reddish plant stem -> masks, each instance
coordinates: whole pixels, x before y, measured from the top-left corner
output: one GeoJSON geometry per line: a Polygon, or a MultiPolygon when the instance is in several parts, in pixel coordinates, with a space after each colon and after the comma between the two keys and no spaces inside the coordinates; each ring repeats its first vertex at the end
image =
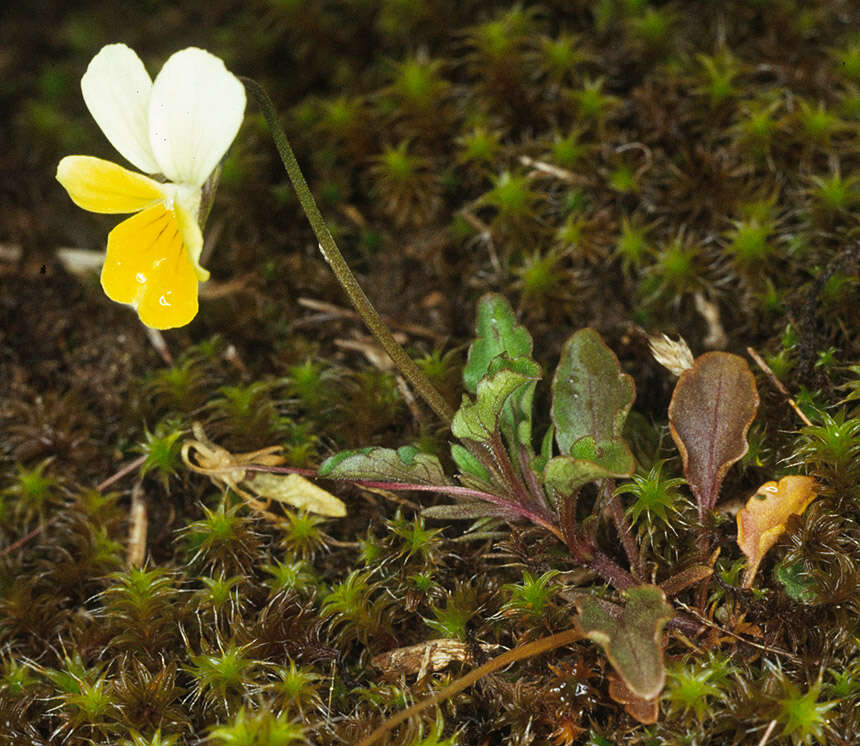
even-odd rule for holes
{"type": "Polygon", "coordinates": [[[667,629],[676,629],[687,635],[694,636],[698,635],[705,629],[705,625],[701,622],[690,616],[682,612],[677,612],[674,618],[667,622],[667,629]]]}
{"type": "Polygon", "coordinates": [[[601,489],[607,500],[607,506],[620,538],[634,578],[638,581],[641,579],[641,556],[621,501],[620,497],[613,494],[615,485],[614,480],[605,480],[601,489]]]}
{"type": "Polygon", "coordinates": [[[543,507],[551,507],[548,503],[547,497],[530,465],[529,458],[529,451],[525,446],[521,445],[519,449],[519,453],[520,469],[527,487],[534,501],[543,507]]]}
{"type": "Polygon", "coordinates": [[[623,590],[637,584],[631,574],[624,570],[605,554],[598,549],[588,540],[583,537],[580,531],[575,518],[576,494],[561,500],[560,509],[560,521],[563,539],[568,547],[574,559],[592,570],[619,590],[623,590]]]}
{"type": "Polygon", "coordinates": [[[481,464],[491,476],[491,480],[495,486],[501,488],[504,484],[504,479],[494,456],[491,450],[486,443],[466,439],[460,440],[467,449],[481,464]]]}
{"type": "Polygon", "coordinates": [[[618,590],[624,590],[637,584],[636,579],[628,572],[622,568],[604,553],[592,547],[592,558],[585,564],[601,577],[610,583],[618,590]]]}
{"type": "Polygon", "coordinates": [[[519,502],[525,505],[532,503],[528,490],[520,477],[516,472],[511,461],[508,453],[504,446],[500,433],[496,432],[489,440],[495,460],[501,470],[506,486],[513,491],[514,495],[519,502]]]}

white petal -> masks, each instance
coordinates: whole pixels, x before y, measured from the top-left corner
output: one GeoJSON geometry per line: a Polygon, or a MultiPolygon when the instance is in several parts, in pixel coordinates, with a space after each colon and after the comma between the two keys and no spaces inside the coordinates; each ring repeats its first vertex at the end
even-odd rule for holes
{"type": "Polygon", "coordinates": [[[96,122],[117,151],[131,163],[145,173],[156,173],[160,169],[150,146],[148,120],[149,103],[152,87],[152,82],[142,62],[133,50],[123,44],[112,44],[104,47],[91,61],[81,81],[81,87],[85,103],[96,122]]]}
{"type": "Polygon", "coordinates": [[[236,136],[244,114],[245,100],[244,86],[228,71],[220,59],[202,49],[188,48],[171,55],[154,81],[149,110],[150,144],[162,173],[172,181],[202,186],[214,169],[236,136]]]}

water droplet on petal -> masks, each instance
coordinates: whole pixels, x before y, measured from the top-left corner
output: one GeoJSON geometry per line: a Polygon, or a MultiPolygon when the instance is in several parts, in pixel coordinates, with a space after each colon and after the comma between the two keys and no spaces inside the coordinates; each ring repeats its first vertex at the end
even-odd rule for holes
{"type": "Polygon", "coordinates": [[[147,280],[146,276],[142,273],[140,272],[136,274],[136,281],[140,284],[144,284],[148,281],[147,280]]]}

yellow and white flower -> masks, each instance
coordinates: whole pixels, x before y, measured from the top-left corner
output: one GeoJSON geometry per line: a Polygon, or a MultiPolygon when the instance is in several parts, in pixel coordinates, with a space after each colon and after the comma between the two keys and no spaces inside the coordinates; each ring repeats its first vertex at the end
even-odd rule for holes
{"type": "Polygon", "coordinates": [[[153,83],[137,54],[123,43],[105,46],[92,60],[81,82],[84,101],[97,124],[117,151],[144,175],[96,157],[76,155],[64,157],[58,165],[57,178],[78,206],[97,213],[136,213],[109,232],[106,258],[101,275],[101,284],[110,299],[135,307],[143,324],[160,330],[185,325],[197,314],[197,282],[207,280],[210,273],[198,264],[204,242],[198,220],[203,187],[236,136],[244,114],[245,89],[219,58],[201,49],[190,47],[170,56],[153,83]]]}

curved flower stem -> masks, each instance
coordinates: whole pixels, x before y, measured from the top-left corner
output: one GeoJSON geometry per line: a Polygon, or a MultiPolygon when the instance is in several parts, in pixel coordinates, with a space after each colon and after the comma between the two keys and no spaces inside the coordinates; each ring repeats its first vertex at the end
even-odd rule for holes
{"type": "Polygon", "coordinates": [[[531,657],[574,642],[584,637],[578,626],[556,634],[534,641],[508,651],[496,657],[457,680],[447,687],[390,718],[368,736],[360,741],[357,746],[370,746],[395,727],[409,718],[427,708],[441,702],[468,687],[487,675],[516,661],[531,657]]]}
{"type": "Polygon", "coordinates": [[[333,271],[349,299],[375,338],[409,382],[440,419],[450,426],[454,413],[441,394],[396,341],[364,292],[339,250],[316,203],[303,175],[284,131],[277,119],[273,103],[263,88],[254,80],[242,76],[242,81],[262,110],[280,157],[318,241],[320,250],[333,271]]]}

